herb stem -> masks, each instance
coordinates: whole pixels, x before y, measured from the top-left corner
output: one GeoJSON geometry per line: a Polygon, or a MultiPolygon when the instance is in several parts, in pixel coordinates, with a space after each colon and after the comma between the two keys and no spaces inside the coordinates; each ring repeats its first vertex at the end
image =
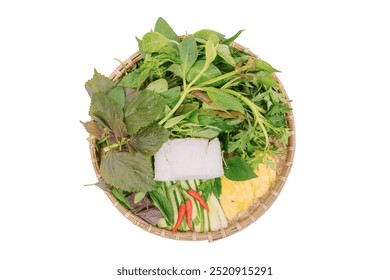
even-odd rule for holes
{"type": "Polygon", "coordinates": [[[177,110],[183,102],[187,95],[189,91],[190,90],[185,90],[181,92],[181,95],[179,100],[176,104],[168,113],[163,119],[159,121],[159,125],[163,125],[177,110]]]}
{"type": "Polygon", "coordinates": [[[260,127],[263,132],[265,138],[266,144],[265,148],[268,148],[269,144],[269,140],[267,131],[264,125],[265,119],[264,121],[264,117],[260,114],[259,110],[260,108],[254,103],[246,97],[235,91],[229,89],[225,89],[225,91],[241,99],[251,110],[255,119],[255,123],[259,124],[260,127]]]}
{"type": "Polygon", "coordinates": [[[104,148],[103,151],[106,152],[110,151],[112,149],[116,148],[120,146],[121,145],[117,143],[113,143],[115,144],[112,144],[104,148]]]}

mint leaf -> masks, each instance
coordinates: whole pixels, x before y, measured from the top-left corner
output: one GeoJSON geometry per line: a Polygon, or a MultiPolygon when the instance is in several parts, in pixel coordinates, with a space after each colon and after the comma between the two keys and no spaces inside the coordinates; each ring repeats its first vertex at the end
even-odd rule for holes
{"type": "Polygon", "coordinates": [[[169,131],[156,123],[152,123],[152,124],[140,129],[139,131],[130,138],[130,144],[133,148],[147,156],[151,156],[155,154],[168,139],[169,135],[169,131]]]}
{"type": "Polygon", "coordinates": [[[166,46],[169,40],[168,38],[167,38],[163,35],[157,32],[149,32],[144,35],[142,39],[143,45],[143,51],[147,53],[151,53],[160,51],[160,50],[166,46]]]}
{"type": "Polygon", "coordinates": [[[221,89],[212,87],[207,87],[205,88],[204,88],[208,94],[209,98],[215,103],[220,106],[228,110],[232,110],[237,111],[243,114],[245,114],[245,110],[243,106],[237,98],[233,96],[221,89]]]}
{"type": "Polygon", "coordinates": [[[175,32],[169,25],[162,17],[159,17],[156,22],[155,25],[154,31],[159,33],[163,35],[167,38],[174,41],[178,42],[180,41],[179,37],[175,32]]]}
{"type": "Polygon", "coordinates": [[[123,191],[136,192],[149,191],[154,189],[153,171],[150,159],[137,152],[133,155],[128,152],[120,152],[112,150],[103,156],[100,166],[101,173],[104,180],[110,185],[123,191]]]}
{"type": "Polygon", "coordinates": [[[97,93],[106,94],[115,86],[115,84],[112,80],[105,76],[101,74],[95,69],[94,68],[94,73],[93,78],[89,80],[85,83],[85,87],[91,98],[93,96],[92,95],[97,93]]]}
{"type": "Polygon", "coordinates": [[[127,129],[129,134],[135,134],[139,129],[148,125],[152,122],[155,121],[162,111],[165,105],[164,99],[155,93],[146,90],[136,92],[126,97],[125,109],[124,118],[127,129]]]}
{"type": "Polygon", "coordinates": [[[111,129],[113,128],[114,123],[115,119],[123,119],[123,112],[122,108],[114,99],[109,96],[105,94],[100,93],[96,93],[92,95],[90,107],[89,115],[100,124],[111,129]]]}
{"type": "Polygon", "coordinates": [[[258,177],[254,172],[249,164],[244,161],[241,157],[235,156],[233,157],[227,158],[226,161],[227,167],[225,167],[224,172],[225,178],[226,176],[229,180],[236,181],[244,181],[258,177]]]}

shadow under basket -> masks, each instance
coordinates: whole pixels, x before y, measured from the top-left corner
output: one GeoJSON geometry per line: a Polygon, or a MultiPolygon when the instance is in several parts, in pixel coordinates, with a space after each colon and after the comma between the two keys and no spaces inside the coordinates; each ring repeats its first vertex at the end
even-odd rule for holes
{"type": "MultiPolygon", "coordinates": [[[[277,158],[277,176],[275,181],[266,194],[259,198],[257,198],[247,210],[237,216],[234,220],[230,221],[228,227],[215,231],[201,233],[189,231],[185,232],[177,232],[173,234],[170,230],[160,228],[150,224],[134,214],[129,210],[123,207],[110,192],[104,191],[115,207],[129,220],[135,225],[153,234],[170,239],[181,240],[188,240],[192,241],[207,240],[210,242],[227,237],[242,230],[257,220],[268,210],[279,195],[287,179],[293,163],[295,148],[295,129],[293,113],[290,111],[285,115],[291,134],[287,147],[283,156],[277,158]]],[[[141,54],[138,51],[123,62],[120,66],[116,68],[110,76],[110,79],[115,82],[119,80],[124,74],[134,68],[137,62],[142,59],[141,54]]],[[[90,143],[90,150],[93,166],[98,179],[102,180],[99,164],[100,160],[93,143],[90,143]]],[[[234,42],[231,45],[232,47],[245,52],[253,57],[258,57],[246,48],[234,42]]],[[[277,76],[273,73],[273,78],[280,86],[280,90],[289,101],[286,91],[277,76]]],[[[291,107],[290,102],[285,105],[291,107]]]]}

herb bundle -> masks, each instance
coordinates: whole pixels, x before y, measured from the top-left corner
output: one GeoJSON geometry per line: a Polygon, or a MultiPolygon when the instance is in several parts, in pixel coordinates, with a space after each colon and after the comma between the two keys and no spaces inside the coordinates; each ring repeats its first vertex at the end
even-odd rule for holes
{"type": "MultiPolygon", "coordinates": [[[[253,170],[262,162],[271,162],[267,157],[278,152],[278,146],[287,146],[290,132],[285,116],[291,109],[272,73],[279,72],[265,61],[230,46],[244,30],[229,38],[218,32],[206,29],[179,37],[163,18],[158,18],[153,31],[148,32],[141,38],[137,38],[139,49],[142,59],[116,83],[95,70],[93,77],[84,84],[91,98],[89,114],[92,119],[82,124],[90,135],[89,140],[94,144],[100,159],[100,170],[104,180],[113,191],[113,195],[128,208],[133,208],[126,201],[127,197],[136,195],[138,202],[146,196],[150,197],[172,227],[174,221],[170,215],[176,210],[168,205],[167,191],[161,189],[161,184],[154,181],[153,156],[168,139],[189,137],[212,139],[218,137],[222,145],[225,176],[232,181],[243,181],[258,177],[253,170]]],[[[220,179],[200,183],[198,191],[206,198],[212,193],[218,196],[220,192],[220,179]]]]}

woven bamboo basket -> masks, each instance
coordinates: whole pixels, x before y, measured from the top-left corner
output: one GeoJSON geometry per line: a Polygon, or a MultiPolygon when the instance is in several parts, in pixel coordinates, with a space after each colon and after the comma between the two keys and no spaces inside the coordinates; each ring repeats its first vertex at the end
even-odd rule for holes
{"type": "MultiPolygon", "coordinates": [[[[271,206],[280,194],[289,174],[293,163],[295,148],[295,127],[293,114],[291,110],[285,117],[287,121],[291,134],[287,147],[284,155],[276,159],[277,165],[277,175],[275,183],[271,186],[267,193],[254,201],[250,207],[244,212],[239,214],[233,221],[229,221],[228,227],[215,231],[200,233],[190,231],[186,232],[177,232],[173,234],[170,230],[159,228],[150,224],[134,214],[129,210],[123,207],[110,192],[104,191],[113,204],[123,215],[135,225],[150,233],[166,238],[178,240],[187,240],[192,241],[207,240],[210,242],[227,237],[242,230],[260,218],[271,206]]],[[[140,53],[137,52],[132,55],[116,68],[110,76],[110,79],[115,82],[119,80],[126,72],[131,71],[142,58],[140,53]]],[[[100,160],[93,143],[90,143],[90,150],[92,162],[98,180],[103,180],[99,166],[100,160]]],[[[252,57],[257,57],[253,52],[234,41],[231,45],[232,47],[245,52],[252,57]]],[[[287,94],[282,84],[276,75],[272,74],[275,81],[280,85],[280,89],[288,100],[287,94]]],[[[289,103],[286,106],[291,107],[289,103]]]]}

